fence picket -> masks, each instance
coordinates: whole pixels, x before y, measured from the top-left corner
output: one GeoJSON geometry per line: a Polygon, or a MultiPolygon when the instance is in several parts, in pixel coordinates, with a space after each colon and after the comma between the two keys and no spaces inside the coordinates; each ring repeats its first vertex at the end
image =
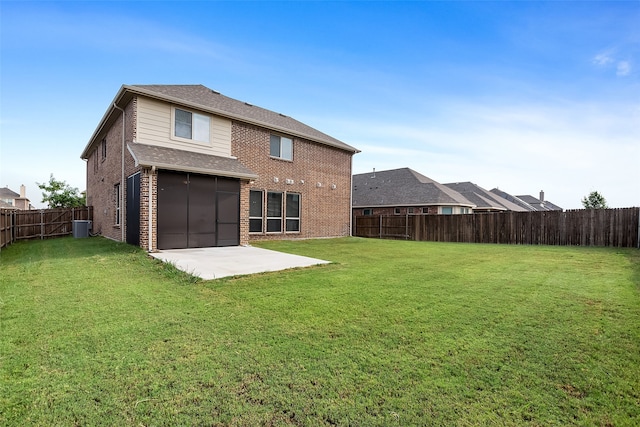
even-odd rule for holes
{"type": "Polygon", "coordinates": [[[17,240],[35,239],[37,238],[41,239],[65,236],[73,233],[72,221],[77,220],[91,220],[93,213],[93,207],[82,207],[78,208],[68,208],[33,210],[26,211],[9,209],[0,209],[0,248],[7,246],[17,240]]]}
{"type": "Polygon", "coordinates": [[[616,209],[522,212],[481,213],[458,215],[365,216],[355,216],[354,221],[354,236],[429,241],[484,243],[527,244],[632,247],[640,247],[640,208],[620,208],[616,209]]]}

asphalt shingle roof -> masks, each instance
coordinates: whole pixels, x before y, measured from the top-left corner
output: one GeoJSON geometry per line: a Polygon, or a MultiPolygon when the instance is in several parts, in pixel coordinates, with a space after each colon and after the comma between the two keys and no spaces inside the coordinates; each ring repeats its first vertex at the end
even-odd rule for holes
{"type": "Polygon", "coordinates": [[[136,143],[126,145],[128,149],[134,158],[137,165],[148,167],[154,166],[165,169],[200,173],[212,175],[217,175],[238,178],[254,179],[259,176],[244,166],[239,160],[235,159],[162,147],[136,143]]]}
{"type": "Polygon", "coordinates": [[[476,209],[481,210],[508,211],[527,211],[527,209],[509,201],[504,198],[481,187],[471,182],[461,182],[457,183],[448,183],[443,185],[453,189],[461,194],[476,205],[476,209]]]}
{"type": "Polygon", "coordinates": [[[564,210],[560,207],[559,207],[552,203],[545,200],[543,201],[530,195],[519,195],[515,197],[517,197],[530,205],[534,207],[535,210],[539,211],[543,211],[564,210]]]}
{"type": "Polygon", "coordinates": [[[526,211],[535,211],[535,208],[517,197],[509,194],[497,188],[495,188],[490,190],[490,192],[495,194],[519,206],[526,211]]]}
{"type": "Polygon", "coordinates": [[[562,211],[562,208],[552,203],[547,201],[543,201],[530,195],[526,195],[514,196],[501,190],[497,188],[490,190],[492,193],[496,194],[509,201],[520,206],[528,211],[541,211],[558,210],[562,211]]]}
{"type": "Polygon", "coordinates": [[[5,199],[15,199],[20,197],[20,194],[15,192],[11,190],[7,187],[0,187],[0,198],[5,199]]]}
{"type": "Polygon", "coordinates": [[[465,206],[474,207],[473,203],[456,191],[425,176],[409,168],[403,168],[392,170],[371,172],[353,175],[353,207],[428,205],[442,205],[465,206]]]}

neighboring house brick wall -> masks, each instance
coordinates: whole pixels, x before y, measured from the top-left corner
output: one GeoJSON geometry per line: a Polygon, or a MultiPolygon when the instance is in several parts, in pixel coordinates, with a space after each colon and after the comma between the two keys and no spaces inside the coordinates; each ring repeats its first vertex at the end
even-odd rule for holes
{"type": "MultiPolygon", "coordinates": [[[[360,216],[364,215],[364,209],[372,209],[372,215],[382,215],[386,216],[391,215],[406,215],[411,207],[399,207],[400,211],[399,214],[395,212],[396,207],[376,207],[372,208],[354,208],[353,212],[355,216],[360,216]]],[[[408,215],[438,214],[438,206],[430,206],[428,207],[413,207],[414,211],[413,212],[408,215]],[[422,212],[426,208],[428,212],[422,212]]]]}
{"type": "Polygon", "coordinates": [[[270,157],[270,135],[274,133],[267,129],[245,123],[234,121],[232,128],[232,155],[236,156],[244,165],[260,176],[242,194],[242,198],[247,204],[242,206],[242,218],[247,221],[248,231],[249,189],[282,192],[292,192],[301,194],[300,233],[251,233],[248,240],[258,240],[292,238],[334,237],[350,235],[350,225],[351,153],[296,137],[293,138],[293,162],[270,157]],[[293,184],[287,184],[287,180],[293,180],[293,184]]]}

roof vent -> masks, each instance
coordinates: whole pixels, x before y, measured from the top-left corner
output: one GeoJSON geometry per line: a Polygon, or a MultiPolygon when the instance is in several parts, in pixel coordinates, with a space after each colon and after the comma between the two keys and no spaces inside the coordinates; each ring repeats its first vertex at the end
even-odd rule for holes
{"type": "Polygon", "coordinates": [[[278,113],[281,117],[285,117],[285,118],[289,116],[284,115],[286,114],[278,113]]]}
{"type": "Polygon", "coordinates": [[[252,107],[253,107],[253,105],[247,102],[245,102],[245,105],[252,107]]]}
{"type": "Polygon", "coordinates": [[[215,94],[220,95],[220,92],[217,91],[212,89],[211,92],[215,94]]]}

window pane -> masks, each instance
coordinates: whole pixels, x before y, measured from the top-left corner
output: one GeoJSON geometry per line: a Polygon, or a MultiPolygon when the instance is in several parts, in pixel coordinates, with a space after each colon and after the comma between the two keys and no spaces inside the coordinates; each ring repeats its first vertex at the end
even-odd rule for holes
{"type": "Polygon", "coordinates": [[[267,219],[267,232],[279,232],[283,231],[281,229],[282,223],[281,219],[267,219]]]}
{"type": "Polygon", "coordinates": [[[256,219],[258,218],[254,219],[250,219],[250,226],[249,231],[252,232],[262,232],[262,218],[256,219]]]}
{"type": "Polygon", "coordinates": [[[252,190],[250,193],[250,212],[249,217],[262,217],[263,213],[262,204],[262,195],[263,195],[262,191],[258,191],[252,190]]]}
{"type": "Polygon", "coordinates": [[[286,231],[289,232],[299,232],[300,230],[299,226],[300,222],[299,219],[287,219],[286,222],[286,231]]]}
{"type": "Polygon", "coordinates": [[[280,157],[287,160],[292,160],[292,140],[288,138],[282,137],[281,138],[281,155],[280,157]]]}
{"type": "Polygon", "coordinates": [[[442,214],[452,214],[452,207],[442,207],[442,214]]]}
{"type": "Polygon", "coordinates": [[[267,217],[282,217],[282,193],[269,192],[267,195],[267,217]]]}
{"type": "Polygon", "coordinates": [[[191,119],[192,113],[179,109],[175,109],[175,136],[185,138],[191,139],[192,135],[191,126],[191,119]]]}
{"type": "Polygon", "coordinates": [[[291,193],[286,194],[286,216],[288,217],[299,218],[300,214],[300,208],[299,204],[300,196],[299,194],[291,193]]]}
{"type": "Polygon", "coordinates": [[[193,139],[197,141],[206,142],[208,143],[210,140],[210,120],[208,116],[197,114],[193,114],[193,139]]]}
{"type": "Polygon", "coordinates": [[[276,157],[280,157],[280,138],[279,136],[271,135],[270,140],[270,156],[276,157]]]}

